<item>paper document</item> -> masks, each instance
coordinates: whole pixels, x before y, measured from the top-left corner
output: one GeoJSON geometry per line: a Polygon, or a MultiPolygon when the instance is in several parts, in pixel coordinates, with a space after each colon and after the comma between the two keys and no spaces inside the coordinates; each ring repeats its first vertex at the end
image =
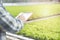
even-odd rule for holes
{"type": "Polygon", "coordinates": [[[23,13],[22,11],[21,14],[20,12],[16,18],[19,18],[23,21],[27,21],[30,17],[32,14],[33,13],[27,12],[23,13]]]}

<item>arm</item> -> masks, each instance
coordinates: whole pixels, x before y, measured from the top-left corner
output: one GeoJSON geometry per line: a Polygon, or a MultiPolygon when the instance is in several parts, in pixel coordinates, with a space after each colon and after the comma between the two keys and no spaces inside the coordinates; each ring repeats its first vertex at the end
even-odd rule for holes
{"type": "Polygon", "coordinates": [[[16,19],[9,14],[4,8],[0,7],[0,24],[3,28],[4,29],[9,32],[14,33],[22,29],[23,25],[23,22],[18,18],[16,18],[16,19]]]}

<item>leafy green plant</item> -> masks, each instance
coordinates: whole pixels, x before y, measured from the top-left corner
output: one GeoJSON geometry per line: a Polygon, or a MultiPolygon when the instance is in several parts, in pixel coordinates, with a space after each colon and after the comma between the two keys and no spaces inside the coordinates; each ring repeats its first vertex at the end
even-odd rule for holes
{"type": "Polygon", "coordinates": [[[17,34],[22,35],[23,35],[27,37],[33,38],[37,40],[58,40],[60,36],[59,37],[60,33],[59,34],[60,30],[60,16],[52,18],[50,18],[43,20],[38,21],[26,24],[25,23],[25,27],[17,34]]]}
{"type": "Polygon", "coordinates": [[[60,14],[60,4],[38,4],[36,5],[32,5],[20,6],[6,6],[6,9],[15,17],[16,16],[21,12],[32,12],[33,14],[30,19],[32,19],[40,17],[47,16],[55,14],[60,14]]]}

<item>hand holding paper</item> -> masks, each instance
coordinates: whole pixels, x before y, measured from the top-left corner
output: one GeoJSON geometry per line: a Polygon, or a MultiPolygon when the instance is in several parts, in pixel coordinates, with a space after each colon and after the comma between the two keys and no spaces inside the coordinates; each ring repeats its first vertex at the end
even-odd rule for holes
{"type": "Polygon", "coordinates": [[[15,18],[18,18],[24,22],[25,22],[29,19],[32,14],[33,13],[26,12],[28,13],[24,13],[23,12],[19,13],[19,15],[15,18]]]}

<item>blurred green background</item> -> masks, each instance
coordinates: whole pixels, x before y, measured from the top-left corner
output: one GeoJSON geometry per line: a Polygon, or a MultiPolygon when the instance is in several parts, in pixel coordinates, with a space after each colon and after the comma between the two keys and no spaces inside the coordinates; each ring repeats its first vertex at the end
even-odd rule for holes
{"type": "Polygon", "coordinates": [[[33,5],[21,6],[6,6],[6,8],[13,16],[17,16],[20,12],[32,12],[33,14],[30,19],[36,18],[40,17],[47,16],[60,13],[60,4],[36,4],[38,5],[33,5]]]}
{"type": "MultiPolygon", "coordinates": [[[[60,16],[56,16],[58,17],[54,17],[43,20],[41,20],[34,22],[23,24],[25,25],[23,29],[19,32],[18,31],[18,35],[22,35],[27,37],[34,38],[36,40],[60,40],[60,16]]],[[[35,19],[36,18],[48,16],[58,14],[60,14],[60,4],[39,4],[37,5],[33,5],[19,6],[5,6],[8,11],[15,17],[16,16],[21,12],[32,12],[33,14],[30,19],[35,19]]]]}

